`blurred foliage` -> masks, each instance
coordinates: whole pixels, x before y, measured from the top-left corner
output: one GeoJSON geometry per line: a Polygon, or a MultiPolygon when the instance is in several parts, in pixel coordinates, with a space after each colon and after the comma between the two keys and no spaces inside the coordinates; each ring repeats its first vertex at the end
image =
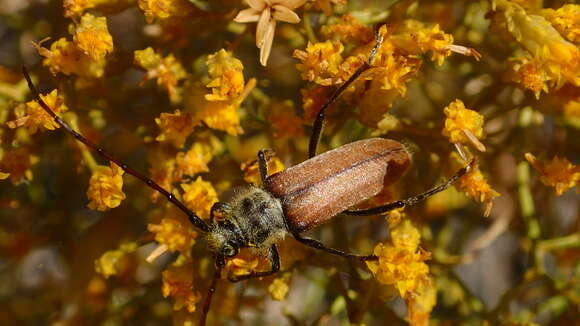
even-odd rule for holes
{"type": "MultiPolygon", "coordinates": [[[[465,164],[462,156],[477,157],[477,167],[451,188],[415,206],[376,217],[340,216],[308,234],[331,246],[363,253],[375,251],[380,260],[367,265],[308,249],[289,238],[279,245],[283,271],[273,276],[234,284],[220,279],[209,317],[208,324],[281,325],[577,325],[580,314],[580,220],[579,216],[580,140],[580,5],[564,1],[513,0],[431,1],[401,0],[251,0],[247,4],[239,0],[1,0],[0,13],[0,325],[195,325],[213,273],[213,259],[201,234],[191,226],[184,215],[145,185],[82,145],[53,122],[32,99],[19,68],[26,64],[50,106],[69,124],[117,158],[153,179],[205,219],[214,201],[227,199],[230,189],[259,181],[255,157],[259,149],[268,148],[273,173],[307,158],[308,139],[315,116],[330,94],[368,59],[379,25],[384,41],[372,64],[330,109],[319,153],[358,139],[380,136],[401,141],[412,151],[413,164],[403,178],[361,206],[370,207],[423,192],[446,179],[465,164]]],[[[267,260],[244,252],[227,262],[227,273],[238,275],[268,268],[267,260]]]]}

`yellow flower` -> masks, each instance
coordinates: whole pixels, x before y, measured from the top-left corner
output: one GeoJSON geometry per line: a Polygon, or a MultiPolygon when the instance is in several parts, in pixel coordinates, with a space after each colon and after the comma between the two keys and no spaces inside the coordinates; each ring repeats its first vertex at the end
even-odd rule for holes
{"type": "Polygon", "coordinates": [[[193,130],[195,125],[194,125],[192,117],[189,113],[182,114],[180,110],[175,110],[175,113],[161,113],[159,118],[155,118],[156,124],[160,127],[161,131],[160,135],[156,137],[156,141],[164,141],[171,142],[176,148],[181,148],[187,138],[193,130]]]}
{"type": "Polygon", "coordinates": [[[303,73],[301,75],[304,80],[311,81],[323,86],[333,85],[342,81],[343,80],[337,80],[336,78],[340,70],[340,66],[343,61],[341,54],[344,50],[343,43],[327,41],[313,44],[309,42],[305,51],[301,50],[295,50],[293,56],[303,62],[297,65],[297,69],[303,73]]]}
{"type": "Polygon", "coordinates": [[[82,77],[93,78],[100,78],[104,73],[104,68],[107,61],[101,60],[97,61],[93,60],[74,44],[63,38],[61,38],[51,44],[50,50],[41,46],[41,44],[35,44],[40,55],[44,57],[43,64],[44,66],[48,66],[52,74],[55,75],[60,72],[66,75],[75,74],[82,77]]]}
{"type": "Polygon", "coordinates": [[[87,55],[96,61],[102,60],[107,54],[113,51],[113,40],[108,30],[106,17],[96,17],[90,14],[84,14],[81,19],[80,25],[76,26],[74,34],[73,40],[77,47],[83,51],[87,55]]]}
{"type": "Polygon", "coordinates": [[[217,201],[217,194],[211,183],[203,180],[201,177],[198,177],[194,182],[187,184],[181,184],[182,189],[184,190],[183,199],[186,206],[197,214],[202,218],[206,219],[209,218],[209,214],[212,206],[217,201]]]}
{"type": "Polygon", "coordinates": [[[313,123],[322,106],[328,101],[329,91],[327,87],[320,86],[316,86],[309,89],[301,89],[303,107],[304,113],[304,117],[305,123],[309,124],[313,123]]]}
{"type": "Polygon", "coordinates": [[[193,5],[189,2],[185,0],[138,0],[138,5],[140,9],[144,12],[146,19],[148,23],[152,23],[156,19],[165,19],[172,18],[185,17],[189,15],[194,9],[193,5]]]}
{"type": "Polygon", "coordinates": [[[185,266],[172,266],[162,272],[162,295],[166,297],[170,296],[174,299],[173,310],[178,311],[184,308],[190,313],[196,312],[196,304],[200,301],[202,296],[199,292],[193,290],[192,273],[191,265],[185,266]]]}
{"type": "Polygon", "coordinates": [[[576,4],[567,4],[556,10],[552,9],[542,9],[539,14],[546,18],[558,32],[571,42],[578,44],[580,43],[580,5],[576,4]]]}
{"type": "MultiPolygon", "coordinates": [[[[478,164],[475,164],[470,170],[455,183],[455,188],[460,191],[465,193],[472,198],[486,204],[484,216],[489,216],[493,203],[493,198],[500,196],[500,194],[491,188],[486,179],[479,168],[478,164]]],[[[455,170],[465,165],[464,161],[459,156],[455,151],[451,155],[452,162],[455,170]]]]}
{"type": "Polygon", "coordinates": [[[532,58],[528,57],[521,57],[517,58],[512,58],[509,60],[510,64],[511,72],[510,76],[513,81],[534,92],[536,98],[538,100],[542,91],[548,93],[549,90],[548,83],[552,78],[548,74],[542,67],[541,63],[538,62],[532,58]]]}
{"type": "Polygon", "coordinates": [[[437,301],[437,291],[434,282],[433,278],[429,278],[429,282],[422,284],[423,288],[418,291],[420,293],[418,296],[407,299],[408,313],[408,321],[411,326],[429,326],[429,317],[432,310],[435,306],[437,301]]]}
{"type": "Polygon", "coordinates": [[[367,44],[374,41],[374,32],[372,27],[364,25],[351,14],[347,13],[341,17],[341,22],[333,24],[322,26],[321,33],[324,38],[335,40],[339,39],[341,42],[350,44],[354,43],[363,44],[367,44]]]}
{"type": "Polygon", "coordinates": [[[564,83],[568,82],[576,86],[580,86],[580,49],[573,44],[565,40],[551,24],[544,17],[537,15],[530,15],[520,6],[506,0],[495,0],[497,8],[504,14],[508,30],[514,37],[533,57],[537,64],[550,78],[552,87],[556,89],[560,88],[564,83]]]}
{"type": "Polygon", "coordinates": [[[449,138],[450,142],[464,144],[471,143],[479,150],[483,152],[486,150],[484,145],[478,140],[484,137],[483,125],[484,119],[482,115],[475,111],[466,108],[461,100],[455,100],[448,105],[444,110],[444,112],[447,117],[443,131],[443,135],[449,138]]]}
{"type": "Polygon", "coordinates": [[[116,13],[134,4],[135,0],[63,0],[63,6],[65,11],[64,16],[68,18],[73,17],[77,17],[83,14],[85,10],[96,8],[94,9],[98,9],[98,12],[107,13],[116,13]]]}
{"type": "MultiPolygon", "coordinates": [[[[33,178],[31,167],[39,161],[38,157],[31,154],[27,148],[23,147],[12,149],[5,152],[0,161],[0,170],[5,174],[9,174],[11,182],[15,185],[17,185],[23,182],[31,181],[33,178]]],[[[0,151],[0,155],[2,155],[1,150],[0,151]]]]}
{"type": "MultiPolygon", "coordinates": [[[[60,127],[48,113],[34,100],[18,106],[15,111],[17,119],[12,121],[8,121],[7,124],[9,128],[17,128],[23,126],[27,129],[30,134],[33,134],[37,132],[39,128],[50,130],[54,130],[60,127]]],[[[68,109],[64,103],[64,99],[58,95],[58,91],[56,89],[46,95],[40,95],[43,100],[55,114],[60,115],[68,109]]]]}
{"type": "Polygon", "coordinates": [[[235,276],[238,276],[248,274],[253,271],[257,270],[260,262],[258,257],[254,256],[254,257],[249,256],[245,257],[240,257],[236,256],[235,258],[229,259],[226,263],[226,267],[227,271],[235,276]]]}
{"type": "Polygon", "coordinates": [[[190,254],[191,248],[195,242],[194,240],[197,236],[197,233],[193,230],[191,225],[189,222],[185,222],[180,219],[168,218],[163,218],[159,224],[149,224],[147,227],[148,231],[155,234],[155,241],[166,246],[172,252],[178,251],[187,256],[190,254]]]}
{"type": "Polygon", "coordinates": [[[241,23],[257,22],[256,35],[256,45],[260,50],[260,63],[264,66],[266,66],[271,50],[276,26],[276,21],[286,22],[295,24],[300,22],[300,18],[293,10],[303,5],[307,0],[246,0],[250,8],[240,11],[233,21],[241,23]]]}
{"type": "Polygon", "coordinates": [[[184,175],[192,176],[198,173],[209,171],[207,164],[212,160],[214,154],[214,150],[210,144],[199,142],[195,142],[187,152],[179,152],[176,157],[176,168],[177,178],[180,178],[184,175]]]}
{"type": "Polygon", "coordinates": [[[212,93],[205,96],[208,101],[219,101],[236,99],[243,92],[245,83],[243,73],[243,66],[241,61],[233,56],[231,53],[221,49],[221,50],[212,55],[208,56],[206,63],[211,81],[205,86],[211,88],[212,88],[212,93]]]}
{"type": "Polygon", "coordinates": [[[378,243],[374,250],[374,254],[378,257],[378,261],[369,261],[365,263],[377,279],[381,283],[395,286],[403,298],[410,298],[420,294],[424,284],[428,284],[429,280],[428,276],[429,268],[425,262],[430,257],[429,253],[418,247],[419,238],[417,236],[418,232],[414,226],[407,220],[394,228],[391,232],[398,239],[389,244],[378,243]]]}
{"type": "Polygon", "coordinates": [[[453,36],[440,30],[439,25],[431,27],[425,27],[423,23],[415,20],[406,20],[400,31],[396,31],[396,34],[390,36],[389,39],[398,50],[411,55],[423,54],[429,51],[433,53],[432,59],[439,65],[443,64],[444,59],[454,52],[465,55],[473,56],[477,61],[481,56],[478,52],[472,49],[453,44],[453,36]]]}
{"type": "Polygon", "coordinates": [[[534,155],[526,152],[525,157],[540,174],[540,181],[547,186],[554,187],[557,195],[559,196],[576,185],[578,193],[580,190],[578,187],[580,181],[580,166],[572,164],[568,159],[555,156],[550,162],[546,163],[539,162],[534,155]]]}
{"type": "MultiPolygon", "coordinates": [[[[257,159],[253,159],[248,162],[242,163],[240,168],[244,174],[244,179],[247,183],[255,185],[261,185],[261,177],[259,171],[259,167],[257,159]]],[[[278,172],[283,171],[285,167],[281,160],[271,152],[267,152],[266,158],[268,166],[268,176],[278,172]]]]}
{"type": "Polygon", "coordinates": [[[132,242],[121,244],[117,250],[111,250],[106,252],[94,261],[96,272],[107,278],[113,275],[117,275],[119,272],[120,263],[123,258],[128,254],[133,252],[138,248],[137,243],[132,242]]]}
{"type": "Polygon", "coordinates": [[[288,282],[289,280],[289,274],[285,274],[281,277],[277,278],[275,278],[269,286],[268,289],[271,295],[273,300],[280,301],[284,300],[286,297],[289,290],[288,282]]]}
{"type": "Polygon", "coordinates": [[[119,166],[111,162],[110,167],[104,166],[99,166],[94,170],[89,182],[89,187],[87,191],[87,196],[90,201],[87,206],[91,209],[102,211],[119,206],[121,201],[125,199],[125,195],[122,191],[123,181],[122,176],[124,172],[119,166]]]}
{"type": "Polygon", "coordinates": [[[156,78],[158,86],[165,88],[168,92],[172,102],[176,102],[180,99],[179,96],[177,86],[178,82],[186,78],[186,74],[185,70],[179,61],[171,54],[165,57],[163,57],[155,52],[151,47],[149,47],[143,50],[138,50],[134,52],[134,59],[135,63],[147,71],[145,78],[145,80],[156,78]]]}

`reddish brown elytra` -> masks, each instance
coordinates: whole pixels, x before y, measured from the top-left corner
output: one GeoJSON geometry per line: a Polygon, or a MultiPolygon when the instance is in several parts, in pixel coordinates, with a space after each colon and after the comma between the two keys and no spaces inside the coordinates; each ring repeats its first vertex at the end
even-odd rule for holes
{"type": "Polygon", "coordinates": [[[191,211],[172,194],[151,180],[115,158],[74,130],[56,115],[40,97],[25,68],[23,73],[35,98],[41,106],[57,123],[78,140],[106,159],[120,166],[125,172],[138,178],[148,186],[165,196],[169,201],[186,214],[193,225],[203,233],[215,258],[216,270],[202,309],[200,325],[204,325],[212,297],[226,260],[237,255],[240,248],[249,248],[257,254],[268,256],[271,264],[270,270],[251,273],[227,279],[233,282],[274,274],[281,268],[276,244],[288,235],[292,235],[296,240],[306,245],[341,257],[356,258],[362,261],[378,259],[373,255],[358,255],[327,247],[317,240],[302,237],[301,233],[322,224],[341,212],[352,215],[374,215],[410,205],[445,189],[468,171],[473,161],[457,172],[446,182],[422,194],[382,206],[364,210],[351,211],[345,210],[380,192],[385,185],[398,179],[410,164],[409,154],[402,144],[396,141],[378,138],[357,141],[316,156],[318,143],[322,132],[326,109],[333,104],[343,91],[370,67],[377,50],[383,41],[377,32],[377,41],[366,62],[342,85],[338,88],[320,110],[313,127],[309,149],[309,160],[268,177],[265,150],[258,152],[258,163],[264,188],[249,186],[235,194],[230,201],[212,206],[209,224],[201,219],[195,212],[191,211]],[[219,221],[215,219],[215,212],[220,212],[223,217],[219,221]]]}

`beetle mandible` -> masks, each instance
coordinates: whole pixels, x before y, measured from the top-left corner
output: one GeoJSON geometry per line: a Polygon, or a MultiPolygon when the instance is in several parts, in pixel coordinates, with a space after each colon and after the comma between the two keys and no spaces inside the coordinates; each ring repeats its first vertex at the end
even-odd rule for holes
{"type": "Polygon", "coordinates": [[[281,240],[290,235],[303,244],[325,252],[347,258],[355,258],[362,261],[378,259],[373,255],[359,255],[327,247],[317,240],[303,237],[302,233],[327,221],[341,212],[350,215],[374,215],[411,205],[447,188],[467,172],[473,164],[473,159],[444,183],[421,194],[381,206],[363,210],[347,210],[353,206],[379,193],[385,185],[398,179],[410,164],[410,157],[405,147],[397,141],[379,138],[373,138],[350,143],[316,156],[318,144],[323,128],[326,111],[351,84],[365,71],[371,67],[373,59],[382,42],[382,36],[377,32],[375,45],[371,51],[367,60],[355,73],[336,90],[321,108],[314,123],[309,145],[309,159],[295,166],[269,176],[267,172],[266,150],[260,150],[258,154],[258,164],[263,187],[249,186],[237,192],[228,203],[215,203],[211,210],[209,223],[205,222],[194,212],[190,210],[177,198],[152,180],[118,160],[76,131],[56,115],[41,97],[24,66],[23,73],[34,97],[40,105],[57,123],[78,140],[107,160],[121,167],[125,172],[134,176],[159,193],[187,215],[193,226],[203,232],[214,255],[216,268],[201,314],[200,325],[204,325],[217,282],[228,258],[235,257],[241,248],[251,248],[256,254],[267,255],[271,265],[271,269],[228,278],[233,282],[272,275],[280,270],[280,260],[276,245],[281,240]],[[218,221],[214,215],[219,212],[225,217],[218,221]]]}

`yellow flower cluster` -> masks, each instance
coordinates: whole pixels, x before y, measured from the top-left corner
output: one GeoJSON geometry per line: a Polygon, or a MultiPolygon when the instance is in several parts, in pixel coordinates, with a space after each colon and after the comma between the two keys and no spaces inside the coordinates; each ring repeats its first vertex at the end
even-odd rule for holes
{"type": "Polygon", "coordinates": [[[183,200],[187,208],[197,213],[200,217],[205,219],[209,218],[211,208],[214,203],[218,201],[217,194],[214,188],[210,182],[204,181],[200,176],[192,183],[183,183],[181,186],[184,192],[183,196],[183,200]]]}
{"type": "Polygon", "coordinates": [[[150,23],[157,19],[164,20],[176,18],[186,17],[192,13],[194,8],[191,3],[186,0],[138,0],[138,5],[145,15],[147,22],[150,23]]]}
{"type": "Polygon", "coordinates": [[[539,162],[534,155],[526,152],[525,157],[540,174],[540,181],[547,186],[554,187],[557,195],[559,196],[571,188],[575,186],[577,187],[577,193],[580,193],[580,165],[573,165],[568,159],[555,156],[550,162],[546,163],[539,162]]]}
{"type": "Polygon", "coordinates": [[[305,51],[301,50],[295,50],[293,56],[301,61],[302,63],[297,64],[297,69],[301,71],[301,75],[304,80],[311,81],[323,86],[327,86],[336,84],[342,82],[342,80],[337,80],[337,76],[340,70],[340,66],[343,61],[341,54],[344,50],[344,46],[339,42],[327,41],[313,44],[309,42],[305,51]]]}
{"type": "Polygon", "coordinates": [[[173,54],[163,57],[155,52],[151,47],[149,47],[143,50],[138,50],[134,52],[134,60],[136,64],[146,70],[145,80],[153,79],[157,79],[157,85],[167,90],[171,101],[174,102],[178,102],[180,98],[179,90],[177,86],[180,81],[186,78],[186,72],[181,63],[175,58],[173,54]]]}
{"type": "Polygon", "coordinates": [[[206,63],[208,67],[209,78],[212,80],[205,86],[212,89],[212,94],[208,94],[204,97],[209,101],[223,101],[236,99],[243,92],[245,84],[243,73],[243,66],[241,61],[233,56],[232,53],[221,49],[220,51],[208,56],[206,63]]]}
{"type": "Polygon", "coordinates": [[[113,13],[118,12],[128,7],[133,4],[137,0],[63,0],[64,14],[65,17],[77,17],[83,14],[86,10],[93,9],[98,9],[99,12],[113,13]]]}
{"type": "Polygon", "coordinates": [[[576,44],[580,44],[580,4],[566,4],[556,10],[552,9],[542,9],[539,14],[546,18],[558,32],[568,40],[576,44]]]}
{"type": "Polygon", "coordinates": [[[131,242],[121,244],[118,249],[112,250],[106,252],[94,261],[96,272],[107,278],[113,275],[117,275],[119,273],[120,263],[125,256],[133,252],[138,248],[137,243],[131,242]]]}
{"type": "Polygon", "coordinates": [[[36,44],[39,54],[45,57],[42,63],[50,68],[51,73],[55,75],[60,72],[66,75],[76,74],[76,75],[87,78],[99,78],[104,74],[104,70],[106,63],[105,56],[113,50],[113,43],[112,36],[109,34],[106,21],[106,17],[96,17],[90,14],[84,14],[79,25],[73,27],[73,42],[68,41],[66,38],[62,38],[52,43],[50,49],[42,47],[41,44],[36,44]]]}
{"type": "MultiPolygon", "coordinates": [[[[25,127],[28,131],[29,134],[35,134],[40,129],[54,130],[60,127],[54,120],[40,105],[37,101],[33,100],[24,104],[20,104],[15,110],[15,112],[17,119],[12,121],[7,122],[8,127],[11,128],[25,127]]],[[[55,88],[51,93],[44,95],[40,95],[43,100],[55,114],[60,115],[68,109],[64,103],[64,99],[58,95],[58,92],[55,88]]]]}
{"type": "Polygon", "coordinates": [[[193,284],[191,276],[192,272],[191,268],[187,266],[172,266],[162,272],[162,294],[165,298],[170,296],[174,299],[173,310],[178,311],[184,308],[190,313],[196,312],[196,304],[200,301],[202,296],[199,292],[193,290],[193,284]]]}
{"type": "Polygon", "coordinates": [[[215,150],[210,144],[203,142],[195,142],[187,152],[179,152],[176,157],[176,177],[180,178],[184,175],[192,176],[198,173],[210,171],[207,164],[212,160],[215,150]]]}
{"type": "MultiPolygon", "coordinates": [[[[252,184],[257,186],[261,185],[261,177],[259,172],[259,168],[258,161],[254,159],[247,162],[242,163],[240,168],[244,175],[244,179],[248,184],[252,184]]],[[[272,155],[267,155],[266,157],[268,165],[268,176],[286,169],[284,165],[280,159],[272,153],[272,155]]]]}
{"type": "Polygon", "coordinates": [[[429,259],[430,254],[419,247],[420,239],[419,231],[407,220],[401,223],[391,230],[391,243],[386,244],[380,243],[374,248],[374,254],[378,257],[378,261],[369,261],[366,263],[368,267],[380,283],[395,286],[403,298],[409,298],[421,294],[421,290],[429,281],[428,275],[429,269],[425,261],[429,259]]]}
{"type": "Polygon", "coordinates": [[[193,117],[188,113],[183,113],[179,110],[175,110],[175,113],[161,113],[159,117],[154,120],[161,130],[161,133],[157,136],[156,140],[162,142],[170,142],[177,148],[183,147],[185,141],[194,129],[193,117]]]}
{"type": "Polygon", "coordinates": [[[460,100],[457,99],[451,103],[443,110],[446,116],[445,125],[442,133],[446,137],[453,143],[466,144],[471,143],[480,151],[485,152],[485,146],[478,140],[484,137],[483,125],[484,123],[484,117],[476,111],[465,108],[464,103],[460,100]]]}
{"type": "Polygon", "coordinates": [[[506,0],[497,0],[493,2],[498,10],[502,12],[505,19],[508,30],[530,55],[515,59],[519,64],[513,65],[514,81],[520,83],[525,87],[534,91],[538,98],[541,90],[552,89],[557,89],[568,83],[580,87],[580,49],[572,43],[564,39],[549,21],[541,15],[529,14],[519,5],[506,0]],[[530,62],[535,66],[529,66],[530,62]]]}
{"type": "Polygon", "coordinates": [[[297,114],[292,101],[284,101],[272,100],[268,109],[267,116],[273,130],[273,137],[276,139],[284,139],[300,137],[304,135],[303,119],[297,115],[297,114]]]}
{"type": "Polygon", "coordinates": [[[180,220],[172,218],[163,218],[159,224],[149,224],[147,227],[148,231],[155,234],[155,241],[166,246],[172,252],[178,251],[187,256],[188,256],[197,236],[197,233],[192,228],[190,223],[180,220]]]}
{"type": "MultiPolygon", "coordinates": [[[[483,203],[486,205],[484,215],[489,217],[492,207],[494,198],[501,195],[493,189],[489,184],[479,168],[479,164],[475,164],[470,170],[455,183],[455,187],[460,191],[465,193],[470,197],[483,203]]],[[[451,155],[452,164],[455,170],[465,165],[465,163],[455,151],[451,155]]]]}
{"type": "Polygon", "coordinates": [[[113,51],[113,40],[108,30],[106,17],[97,17],[90,14],[84,14],[81,19],[80,25],[76,26],[73,40],[77,47],[92,59],[97,62],[101,60],[109,53],[113,51]]]}
{"type": "Polygon", "coordinates": [[[126,197],[122,190],[123,182],[122,176],[124,172],[119,166],[111,162],[110,167],[104,166],[97,166],[93,171],[93,173],[89,181],[89,187],[87,191],[87,196],[90,201],[87,206],[91,209],[102,211],[119,206],[121,202],[126,197]]]}
{"type": "Polygon", "coordinates": [[[224,131],[231,135],[238,135],[243,133],[240,122],[239,108],[244,100],[255,86],[256,80],[251,78],[244,88],[243,67],[242,63],[230,53],[223,49],[209,56],[206,62],[209,74],[209,82],[206,86],[212,88],[212,93],[208,95],[202,87],[195,86],[188,90],[186,101],[186,106],[194,112],[194,121],[202,121],[207,126],[213,129],[224,131]]]}

